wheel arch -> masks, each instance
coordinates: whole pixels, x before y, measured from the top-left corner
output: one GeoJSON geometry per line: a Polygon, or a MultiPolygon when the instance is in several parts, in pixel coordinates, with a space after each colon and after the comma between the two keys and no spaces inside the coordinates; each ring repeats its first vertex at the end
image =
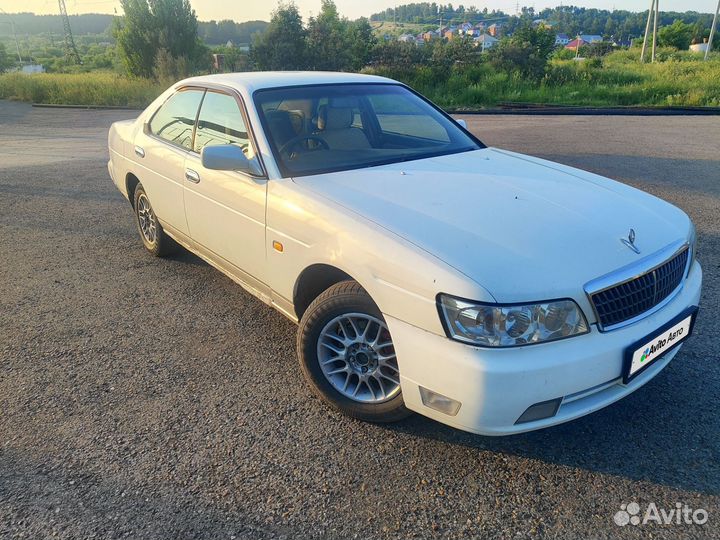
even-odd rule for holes
{"type": "Polygon", "coordinates": [[[296,280],[293,291],[293,304],[296,315],[299,321],[307,309],[316,298],[331,286],[342,281],[351,280],[355,281],[359,283],[359,281],[345,271],[335,266],[324,263],[315,263],[305,268],[300,274],[296,280]]]}
{"type": "Polygon", "coordinates": [[[126,191],[130,204],[134,209],[134,194],[137,187],[140,183],[139,178],[131,172],[126,174],[125,183],[126,191]]]}

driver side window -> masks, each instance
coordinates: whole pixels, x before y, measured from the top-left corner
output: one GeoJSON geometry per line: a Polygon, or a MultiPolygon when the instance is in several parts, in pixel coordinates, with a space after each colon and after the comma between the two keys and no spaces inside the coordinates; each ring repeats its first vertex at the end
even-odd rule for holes
{"type": "Polygon", "coordinates": [[[171,143],[191,150],[193,130],[197,113],[204,91],[193,89],[179,91],[168,99],[157,111],[149,122],[149,131],[154,135],[171,143]]]}

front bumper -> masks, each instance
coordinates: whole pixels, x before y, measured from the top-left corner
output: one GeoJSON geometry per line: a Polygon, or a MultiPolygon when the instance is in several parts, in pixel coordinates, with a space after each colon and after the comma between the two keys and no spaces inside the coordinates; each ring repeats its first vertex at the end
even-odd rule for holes
{"type": "Polygon", "coordinates": [[[401,386],[405,403],[408,408],[431,418],[460,429],[485,435],[506,435],[534,430],[562,423],[590,413],[621,399],[647,382],[663,369],[680,350],[678,346],[625,385],[622,381],[624,352],[628,346],[650,334],[688,308],[699,303],[702,278],[700,265],[695,263],[681,289],[671,301],[660,310],[626,327],[603,333],[593,324],[589,334],[555,342],[508,349],[493,349],[472,347],[420,329],[390,316],[385,316],[396,349],[401,376],[401,386]],[[457,414],[452,416],[439,412],[424,405],[420,393],[420,386],[462,403],[457,414]],[[556,413],[551,417],[520,424],[515,423],[530,406],[559,398],[563,399],[556,413]]]}

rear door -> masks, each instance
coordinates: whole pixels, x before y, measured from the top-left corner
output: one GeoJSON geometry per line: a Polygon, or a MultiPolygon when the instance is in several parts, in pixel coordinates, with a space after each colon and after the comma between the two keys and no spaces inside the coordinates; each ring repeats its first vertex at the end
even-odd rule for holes
{"type": "Polygon", "coordinates": [[[185,159],[192,148],[193,133],[196,117],[205,89],[189,88],[180,90],[171,96],[155,113],[142,131],[135,137],[133,158],[141,167],[139,178],[149,198],[154,211],[161,221],[187,235],[188,229],[185,213],[184,198],[185,159]]]}
{"type": "Polygon", "coordinates": [[[249,159],[258,159],[240,98],[231,93],[213,89],[208,89],[201,106],[197,122],[193,151],[187,154],[185,162],[185,206],[188,225],[192,239],[208,250],[259,281],[265,281],[265,212],[267,180],[263,177],[257,177],[234,171],[219,171],[206,169],[202,166],[200,154],[204,147],[215,145],[234,144],[240,146],[249,159]]]}

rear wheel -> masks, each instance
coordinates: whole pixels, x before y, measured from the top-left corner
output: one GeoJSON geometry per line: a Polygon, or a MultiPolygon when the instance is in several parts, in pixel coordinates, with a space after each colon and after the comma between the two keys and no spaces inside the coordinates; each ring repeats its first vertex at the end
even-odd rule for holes
{"type": "Polygon", "coordinates": [[[326,402],[347,415],[364,420],[378,422],[392,422],[406,417],[411,413],[404,405],[400,387],[399,371],[395,350],[390,333],[380,311],[365,290],[355,281],[345,281],[334,285],[320,295],[307,309],[301,320],[297,340],[298,354],[302,371],[314,391],[326,402]]]}
{"type": "Polygon", "coordinates": [[[134,195],[134,206],[136,218],[136,222],[141,238],[146,249],[155,256],[160,257],[164,257],[176,251],[177,245],[164,231],[153,210],[148,197],[142,185],[138,185],[135,190],[134,195]]]}

